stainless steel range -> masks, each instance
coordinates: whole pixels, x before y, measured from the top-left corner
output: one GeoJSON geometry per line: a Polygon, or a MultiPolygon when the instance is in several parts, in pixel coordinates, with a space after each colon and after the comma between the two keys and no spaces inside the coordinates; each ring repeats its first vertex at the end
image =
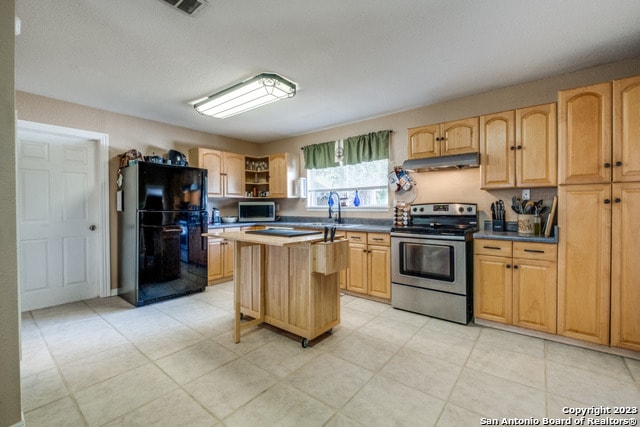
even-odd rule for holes
{"type": "Polygon", "coordinates": [[[412,204],[411,209],[412,225],[393,227],[391,231],[391,259],[392,297],[391,302],[393,307],[464,324],[470,322],[473,311],[473,233],[478,230],[477,205],[464,203],[412,204]]]}

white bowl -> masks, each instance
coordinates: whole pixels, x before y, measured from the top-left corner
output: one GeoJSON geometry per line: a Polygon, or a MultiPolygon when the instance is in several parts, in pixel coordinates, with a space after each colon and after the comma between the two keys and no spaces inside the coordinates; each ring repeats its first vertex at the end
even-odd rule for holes
{"type": "Polygon", "coordinates": [[[221,219],[223,223],[233,223],[237,222],[238,218],[237,216],[222,216],[221,219]]]}

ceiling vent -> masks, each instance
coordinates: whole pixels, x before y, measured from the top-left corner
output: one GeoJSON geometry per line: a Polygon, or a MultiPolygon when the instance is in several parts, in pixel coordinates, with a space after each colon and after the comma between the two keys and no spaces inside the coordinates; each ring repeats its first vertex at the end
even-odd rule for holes
{"type": "Polygon", "coordinates": [[[207,0],[162,0],[171,6],[175,9],[178,9],[192,16],[198,13],[208,5],[207,0]]]}

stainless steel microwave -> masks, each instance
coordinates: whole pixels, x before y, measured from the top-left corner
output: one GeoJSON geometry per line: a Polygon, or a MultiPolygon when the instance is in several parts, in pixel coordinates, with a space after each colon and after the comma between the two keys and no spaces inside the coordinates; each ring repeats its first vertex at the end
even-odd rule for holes
{"type": "Polygon", "coordinates": [[[267,202],[247,201],[247,202],[238,202],[238,212],[239,222],[272,222],[276,220],[275,209],[275,202],[267,202]]]}

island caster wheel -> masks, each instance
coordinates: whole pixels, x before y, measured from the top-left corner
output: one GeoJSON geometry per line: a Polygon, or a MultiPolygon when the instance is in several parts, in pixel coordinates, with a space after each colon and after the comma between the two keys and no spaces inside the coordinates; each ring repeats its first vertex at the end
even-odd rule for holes
{"type": "Polygon", "coordinates": [[[309,345],[309,340],[307,338],[303,338],[301,341],[301,344],[303,348],[307,348],[309,345]]]}
{"type": "Polygon", "coordinates": [[[326,333],[326,334],[331,335],[332,335],[333,331],[332,327],[331,329],[327,330],[326,333]]]}

